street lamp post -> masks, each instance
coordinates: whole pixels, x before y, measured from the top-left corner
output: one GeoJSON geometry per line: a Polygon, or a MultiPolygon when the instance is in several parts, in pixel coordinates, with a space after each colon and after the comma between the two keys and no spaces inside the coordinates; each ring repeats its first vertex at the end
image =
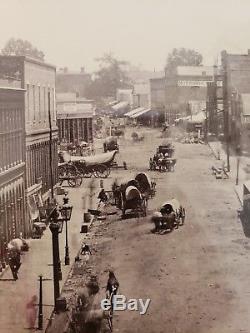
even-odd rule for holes
{"type": "Polygon", "coordinates": [[[65,252],[65,265],[70,265],[69,249],[68,244],[68,225],[67,221],[65,221],[66,237],[65,252]]]}
{"type": "MultiPolygon", "coordinates": [[[[63,228],[63,222],[65,221],[67,227],[67,222],[70,220],[72,212],[73,207],[67,203],[69,200],[67,196],[65,196],[63,205],[58,210],[55,206],[50,215],[50,228],[52,235],[52,239],[53,261],[53,272],[54,294],[54,298],[55,310],[57,310],[57,300],[60,295],[60,286],[59,282],[61,279],[61,269],[59,251],[59,233],[61,233],[63,228]],[[61,213],[61,218],[59,218],[59,213],[61,213]]],[[[66,238],[66,244],[67,250],[65,256],[65,265],[69,265],[69,256],[68,243],[68,239],[66,238]]],[[[67,232],[66,228],[66,236],[68,238],[67,232]]]]}
{"type": "Polygon", "coordinates": [[[71,218],[72,211],[73,207],[70,205],[69,204],[69,199],[66,195],[63,199],[63,206],[62,206],[60,211],[63,219],[64,219],[65,223],[66,238],[65,251],[65,265],[70,265],[69,249],[68,242],[68,222],[71,218]]]}
{"type": "MultiPolygon", "coordinates": [[[[53,274],[54,294],[54,300],[55,310],[56,308],[56,301],[60,295],[60,287],[59,280],[60,282],[59,269],[59,263],[60,261],[58,260],[59,256],[59,240],[58,236],[60,231],[60,225],[56,220],[56,216],[54,220],[54,221],[50,223],[50,228],[52,235],[52,241],[53,261],[53,274]]],[[[57,212],[55,208],[54,213],[53,213],[55,217],[57,212]]]]}

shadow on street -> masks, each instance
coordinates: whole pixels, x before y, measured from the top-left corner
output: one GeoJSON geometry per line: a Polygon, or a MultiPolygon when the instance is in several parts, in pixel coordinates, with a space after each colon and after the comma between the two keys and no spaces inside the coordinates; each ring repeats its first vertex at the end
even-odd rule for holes
{"type": "Polygon", "coordinates": [[[241,222],[244,234],[247,238],[250,238],[250,227],[249,218],[248,220],[246,216],[243,215],[245,214],[240,214],[239,218],[241,222]]]}

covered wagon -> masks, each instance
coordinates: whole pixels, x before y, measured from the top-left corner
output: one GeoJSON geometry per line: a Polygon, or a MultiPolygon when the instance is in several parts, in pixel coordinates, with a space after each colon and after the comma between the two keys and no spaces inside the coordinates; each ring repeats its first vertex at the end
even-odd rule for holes
{"type": "Polygon", "coordinates": [[[156,183],[151,181],[151,180],[148,174],[143,172],[136,174],[135,179],[138,183],[139,184],[139,188],[142,194],[146,196],[147,198],[152,197],[155,193],[155,191],[156,183]]]}
{"type": "Polygon", "coordinates": [[[130,210],[130,213],[135,214],[138,216],[146,216],[147,214],[147,203],[146,199],[141,193],[137,187],[131,185],[127,187],[125,191],[122,195],[121,206],[122,213],[122,217],[125,217],[127,209],[128,210],[130,210]]]}
{"type": "Polygon", "coordinates": [[[172,199],[168,201],[163,203],[157,212],[153,213],[151,221],[155,224],[155,231],[158,232],[162,230],[168,230],[173,231],[174,227],[178,228],[180,226],[178,225],[183,225],[185,220],[185,210],[182,206],[177,199],[172,199]]]}
{"type": "Polygon", "coordinates": [[[122,217],[125,217],[126,211],[130,209],[130,213],[138,215],[146,216],[147,202],[147,198],[143,195],[139,189],[139,185],[138,181],[133,178],[129,177],[121,180],[116,180],[113,185],[112,189],[114,194],[116,205],[122,212],[122,217]]]}
{"type": "Polygon", "coordinates": [[[107,178],[110,174],[110,168],[112,164],[114,161],[117,151],[110,151],[112,152],[103,153],[85,157],[81,158],[77,158],[73,156],[72,156],[71,160],[76,167],[83,176],[84,177],[90,177],[93,175],[98,178],[107,178]]]}

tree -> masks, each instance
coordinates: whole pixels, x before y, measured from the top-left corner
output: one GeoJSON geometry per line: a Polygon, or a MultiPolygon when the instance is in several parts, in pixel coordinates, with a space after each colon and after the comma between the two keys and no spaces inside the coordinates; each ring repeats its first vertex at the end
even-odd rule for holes
{"type": "Polygon", "coordinates": [[[7,41],[7,42],[1,52],[2,55],[13,55],[20,56],[22,55],[27,56],[38,59],[43,61],[44,59],[44,52],[40,51],[35,47],[28,41],[20,39],[16,39],[12,38],[7,41]]]}
{"type": "Polygon", "coordinates": [[[98,99],[105,97],[111,97],[116,98],[116,90],[119,88],[129,88],[130,84],[129,80],[126,75],[124,67],[129,64],[125,61],[116,59],[111,53],[105,54],[101,58],[97,58],[96,61],[99,62],[99,70],[94,74],[94,78],[91,83],[87,90],[88,97],[98,99]]]}
{"type": "Polygon", "coordinates": [[[180,48],[178,49],[174,48],[170,54],[169,52],[167,59],[166,70],[171,70],[177,67],[178,66],[201,66],[203,58],[201,54],[198,52],[194,50],[190,49],[180,48]]]}

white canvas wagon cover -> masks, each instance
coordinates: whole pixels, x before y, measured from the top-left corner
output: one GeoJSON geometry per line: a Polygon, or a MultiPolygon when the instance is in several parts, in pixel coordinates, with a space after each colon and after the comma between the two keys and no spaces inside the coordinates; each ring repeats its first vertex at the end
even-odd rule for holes
{"type": "Polygon", "coordinates": [[[172,207],[173,211],[177,211],[179,210],[181,206],[178,200],[176,199],[172,199],[162,204],[160,209],[161,209],[169,205],[170,206],[172,207]]]}
{"type": "Polygon", "coordinates": [[[128,186],[126,189],[125,194],[126,200],[129,200],[142,199],[142,197],[140,191],[134,186],[128,186]]]}
{"type": "Polygon", "coordinates": [[[110,152],[98,154],[91,156],[83,157],[75,156],[71,156],[71,160],[72,162],[77,161],[81,161],[85,162],[87,166],[95,165],[100,164],[105,164],[111,162],[114,158],[117,151],[113,151],[111,152],[110,152]]]}

